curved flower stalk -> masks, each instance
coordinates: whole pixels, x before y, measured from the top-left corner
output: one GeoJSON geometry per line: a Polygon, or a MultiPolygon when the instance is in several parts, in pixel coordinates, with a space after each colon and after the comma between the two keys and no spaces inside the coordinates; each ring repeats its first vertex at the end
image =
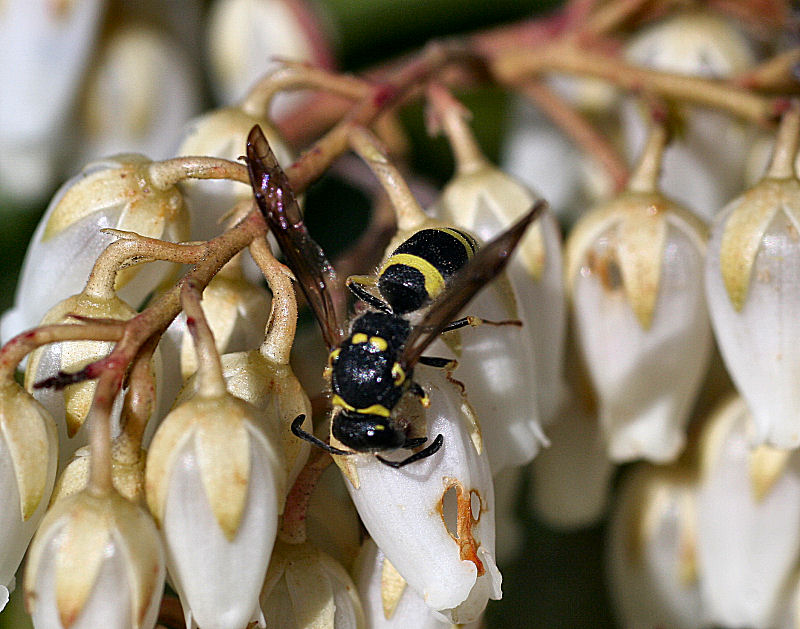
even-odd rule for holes
{"type": "MultiPolygon", "coordinates": [[[[356,569],[356,581],[368,626],[372,629],[403,629],[409,627],[420,629],[451,629],[456,626],[441,618],[427,606],[421,596],[411,589],[371,539],[367,539],[363,544],[356,569]]],[[[480,620],[460,626],[469,629],[476,629],[481,625],[480,620]]]]}
{"type": "Polygon", "coordinates": [[[656,467],[640,463],[624,480],[611,517],[607,561],[612,596],[618,621],[627,629],[651,629],[655,627],[668,627],[676,629],[696,629],[704,625],[698,573],[696,514],[696,479],[691,469],[679,464],[668,467],[656,467]]]}
{"type": "Polygon", "coordinates": [[[114,29],[104,41],[96,62],[89,74],[78,112],[80,135],[78,145],[81,164],[120,152],[139,153],[162,159],[172,157],[178,142],[180,129],[200,109],[199,77],[181,48],[161,32],[151,27],[133,23],[114,29]]]}
{"type": "Polygon", "coordinates": [[[55,502],[48,512],[31,546],[25,577],[26,605],[37,629],[86,629],[100,627],[115,629],[152,629],[155,625],[163,589],[165,570],[164,552],[156,527],[145,510],[113,491],[99,495],[89,489],[55,502]]]}
{"type": "MultiPolygon", "coordinates": [[[[181,193],[172,181],[165,184],[155,181],[153,175],[158,166],[141,155],[129,155],[91,164],[78,175],[63,185],[53,198],[29,245],[17,290],[14,307],[2,316],[2,336],[6,339],[39,323],[47,311],[60,301],[81,291],[97,257],[115,238],[103,228],[113,228],[135,232],[141,235],[171,241],[185,240],[188,236],[188,218],[181,193]]],[[[137,306],[169,271],[170,266],[160,262],[139,273],[141,267],[131,267],[118,275],[116,288],[121,289],[120,297],[137,306]]]]}
{"type": "MultiPolygon", "coordinates": [[[[207,35],[212,85],[220,102],[229,103],[238,102],[264,73],[276,67],[275,58],[282,58],[330,69],[334,64],[333,55],[325,39],[320,23],[309,6],[301,3],[284,0],[217,0],[211,7],[207,31],[207,35]]],[[[297,104],[297,99],[282,97],[276,102],[276,118],[297,104]]]]}
{"type": "MultiPolygon", "coordinates": [[[[536,391],[540,417],[545,424],[552,420],[564,396],[563,368],[566,319],[560,229],[553,213],[546,210],[544,214],[525,234],[506,272],[516,295],[519,314],[525,331],[530,337],[534,353],[536,391]]],[[[485,242],[498,235],[526,212],[538,197],[533,191],[489,163],[478,147],[465,119],[468,113],[444,88],[435,85],[429,91],[437,122],[447,133],[456,158],[456,174],[445,187],[440,198],[433,208],[433,213],[443,221],[466,229],[485,242]]]]}
{"type": "Polygon", "coordinates": [[[784,448],[796,448],[800,443],[800,397],[793,374],[800,364],[800,338],[795,324],[800,314],[800,288],[795,270],[800,260],[798,233],[800,226],[800,184],[793,168],[800,130],[800,113],[795,107],[785,115],[769,170],[762,180],[720,211],[714,224],[705,273],[710,315],[723,358],[734,382],[752,410],[756,429],[755,440],[784,448]]]}
{"type": "Polygon", "coordinates": [[[0,188],[5,195],[23,200],[39,199],[52,188],[63,174],[58,163],[64,149],[67,123],[92,51],[101,22],[104,3],[100,0],[89,0],[59,4],[57,9],[50,0],[11,0],[4,2],[0,17],[0,41],[4,41],[4,52],[0,65],[0,80],[5,87],[0,109],[0,188]]]}
{"type": "Polygon", "coordinates": [[[255,408],[227,392],[214,342],[203,316],[196,290],[189,282],[183,289],[183,307],[195,325],[199,364],[197,393],[175,408],[160,425],[150,447],[145,475],[147,502],[164,537],[169,571],[185,610],[187,628],[195,623],[202,629],[239,629],[252,620],[265,624],[257,601],[276,535],[279,513],[285,489],[286,475],[279,439],[276,433],[266,433],[255,408]]]}
{"type": "MultiPolygon", "coordinates": [[[[494,552],[495,533],[493,484],[486,451],[481,448],[479,430],[464,410],[465,401],[463,391],[439,370],[417,366],[414,376],[429,396],[431,404],[425,412],[428,437],[443,434],[444,441],[441,450],[432,456],[401,469],[394,469],[383,464],[373,456],[366,454],[334,458],[348,479],[348,490],[369,533],[396,569],[432,610],[438,611],[451,622],[463,624],[475,621],[483,611],[489,598],[500,599],[501,576],[495,565],[494,552]]],[[[422,425],[423,419],[417,399],[406,399],[400,411],[422,425]]]]}
{"type": "Polygon", "coordinates": [[[58,438],[54,421],[45,408],[19,386],[14,380],[14,365],[3,365],[0,381],[0,494],[3,498],[0,510],[0,612],[7,602],[10,590],[14,588],[14,576],[31,539],[45,512],[55,479],[58,457],[58,438]]]}
{"type": "Polygon", "coordinates": [[[800,456],[796,452],[776,449],[766,445],[751,449],[753,432],[752,419],[744,401],[737,397],[722,404],[709,420],[700,441],[702,474],[697,493],[697,552],[701,575],[700,586],[704,604],[706,623],[726,626],[744,626],[762,629],[776,626],[789,603],[790,589],[800,554],[800,456]]]}
{"type": "Polygon", "coordinates": [[[267,629],[301,628],[310,627],[322,629],[366,629],[363,609],[352,580],[345,569],[330,556],[309,544],[287,544],[277,541],[270,563],[261,595],[261,602],[267,629]]]}
{"type": "MultiPolygon", "coordinates": [[[[451,333],[432,344],[427,354],[456,359],[459,365],[454,375],[465,385],[469,395],[471,407],[465,407],[465,412],[470,412],[473,406],[480,420],[483,439],[494,475],[507,466],[521,465],[531,460],[546,441],[539,423],[534,358],[535,351],[530,335],[524,326],[512,325],[495,326],[488,324],[451,333]]],[[[351,144],[376,174],[390,197],[398,219],[398,230],[387,249],[387,257],[402,242],[421,229],[453,226],[429,218],[418,205],[399,173],[388,161],[378,146],[377,141],[369,132],[359,131],[351,136],[351,144]]],[[[501,274],[494,282],[470,302],[466,313],[489,321],[518,321],[521,315],[514,289],[505,274],[501,274]]]]}
{"type": "MultiPolygon", "coordinates": [[[[289,491],[308,458],[310,447],[308,442],[297,438],[291,431],[291,424],[297,416],[303,414],[306,418],[302,425],[304,430],[311,430],[311,402],[288,364],[296,327],[297,307],[290,272],[272,256],[266,240],[260,239],[251,244],[250,250],[268,280],[273,297],[270,317],[265,336],[263,325],[258,339],[263,341],[257,349],[228,353],[221,356],[222,373],[228,393],[252,405],[255,414],[253,418],[267,434],[279,436],[287,478],[284,488],[289,491]]],[[[178,400],[179,404],[198,392],[199,379],[189,379],[178,400]]],[[[282,499],[279,510],[283,510],[282,499]]]]}
{"type": "Polygon", "coordinates": [[[699,219],[655,190],[666,133],[662,127],[655,127],[643,156],[624,193],[592,210],[574,228],[567,243],[565,280],[572,299],[576,337],[598,397],[600,420],[611,460],[619,462],[642,458],[662,462],[675,459],[685,443],[684,427],[703,377],[711,348],[711,333],[706,309],[701,272],[705,256],[706,228],[699,219]]]}
{"type": "MultiPolygon", "coordinates": [[[[754,136],[753,130],[723,114],[704,109],[686,107],[682,112],[684,131],[667,149],[664,156],[664,176],[661,184],[664,193],[708,220],[734,195],[740,191],[746,157],[754,136]]],[[[724,79],[750,69],[756,62],[753,47],[734,23],[704,10],[694,10],[675,15],[642,31],[629,42],[625,55],[628,60],[648,68],[685,75],[724,79]]],[[[646,142],[647,120],[639,103],[629,100],[622,109],[623,128],[630,155],[639,155],[646,142]]]]}

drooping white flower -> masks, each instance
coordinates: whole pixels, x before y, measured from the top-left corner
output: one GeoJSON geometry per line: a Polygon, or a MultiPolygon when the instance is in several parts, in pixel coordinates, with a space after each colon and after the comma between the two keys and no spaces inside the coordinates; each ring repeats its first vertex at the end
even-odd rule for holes
{"type": "Polygon", "coordinates": [[[624,479],[611,517],[607,558],[612,596],[617,617],[621,625],[629,629],[651,629],[655,627],[668,627],[676,629],[695,629],[704,626],[698,574],[695,492],[696,478],[689,469],[681,469],[675,465],[668,467],[656,467],[641,463],[624,479]]]}
{"type": "MultiPolygon", "coordinates": [[[[59,443],[59,469],[63,467],[76,450],[88,443],[88,428],[83,427],[92,404],[96,381],[88,380],[59,389],[53,388],[33,388],[36,383],[54,376],[60,371],[71,373],[77,372],[85,366],[106,356],[113,348],[114,343],[103,341],[69,341],[49,344],[39,348],[30,354],[25,376],[25,387],[53,416],[58,427],[59,443]]],[[[42,324],[74,323],[73,314],[104,319],[128,320],[136,314],[135,310],[116,296],[106,299],[82,292],[55,305],[43,318],[42,324]]],[[[119,394],[112,412],[113,434],[118,432],[123,394],[119,394]]]]}
{"type": "MultiPolygon", "coordinates": [[[[442,433],[444,439],[441,450],[429,457],[400,469],[389,468],[370,454],[334,457],[348,479],[348,490],[370,535],[402,576],[432,610],[436,610],[453,623],[468,623],[477,620],[490,598],[500,599],[501,576],[494,563],[494,499],[491,473],[486,453],[481,444],[479,428],[464,410],[466,401],[462,390],[438,370],[417,366],[414,376],[429,396],[431,404],[425,412],[429,440],[442,433]]],[[[419,400],[406,398],[401,404],[405,416],[421,418],[419,400]]]]}
{"type": "MultiPolygon", "coordinates": [[[[564,395],[563,362],[566,322],[566,306],[564,294],[560,229],[553,213],[546,209],[544,214],[525,234],[506,271],[516,297],[518,315],[523,324],[523,331],[530,338],[534,367],[534,382],[527,385],[535,392],[541,420],[546,423],[552,419],[564,395]]],[[[456,175],[445,187],[433,211],[443,221],[466,229],[485,242],[507,229],[530,209],[538,195],[513,178],[492,165],[480,155],[475,155],[469,163],[460,163],[456,175]]],[[[471,388],[470,393],[477,404],[478,392],[471,388]]],[[[493,332],[503,335],[509,331],[500,329],[493,332]]]]}
{"type": "Polygon", "coordinates": [[[263,625],[258,598],[277,531],[278,515],[283,499],[286,476],[276,435],[268,436],[255,417],[256,411],[251,405],[227,393],[212,396],[201,393],[173,409],[160,425],[149,450],[146,471],[147,502],[165,538],[168,568],[185,610],[188,628],[193,621],[202,629],[239,629],[254,619],[263,625]]]}
{"type": "Polygon", "coordinates": [[[665,137],[663,130],[656,129],[626,191],[586,214],[571,232],[567,245],[565,281],[571,295],[577,340],[598,397],[600,419],[611,459],[619,462],[642,458],[662,462],[675,459],[685,443],[684,429],[711,351],[711,333],[706,308],[701,271],[704,264],[706,229],[701,220],[656,191],[660,157],[665,137]]]}
{"type": "Polygon", "coordinates": [[[9,590],[13,590],[15,573],[34,533],[44,515],[53,488],[58,458],[58,444],[55,423],[45,408],[13,381],[4,382],[0,386],[0,494],[2,501],[0,508],[0,612],[8,600],[9,590]]]}
{"type": "Polygon", "coordinates": [[[54,4],[49,0],[6,0],[0,12],[0,40],[4,45],[4,52],[0,61],[0,80],[5,87],[0,107],[0,188],[5,196],[22,199],[39,199],[51,189],[62,175],[59,159],[64,156],[69,117],[95,44],[97,32],[102,21],[103,2],[99,0],[85,0],[54,4]]]}
{"type": "Polygon", "coordinates": [[[135,23],[114,29],[105,40],[88,78],[77,114],[79,122],[78,164],[123,152],[145,154],[158,160],[173,157],[181,128],[199,110],[200,102],[197,74],[185,52],[163,32],[135,23]]]}
{"type": "Polygon", "coordinates": [[[31,546],[25,577],[26,604],[38,629],[85,629],[103,627],[114,629],[150,629],[155,626],[164,585],[165,567],[163,547],[152,518],[146,511],[115,492],[98,496],[87,490],[60,500],[49,510],[31,546]]]}
{"type": "MultiPolygon", "coordinates": [[[[333,66],[333,59],[317,17],[310,6],[283,0],[218,0],[211,6],[207,33],[212,85],[220,102],[227,104],[239,101],[259,77],[275,66],[273,59],[284,58],[326,67],[333,66]]],[[[273,113],[277,116],[297,102],[295,98],[279,98],[273,113]]]]}
{"type": "MultiPolygon", "coordinates": [[[[687,107],[681,110],[685,130],[666,150],[664,158],[664,174],[662,185],[664,193],[708,220],[734,195],[741,190],[745,160],[755,131],[722,113],[694,107],[687,107]]],[[[674,15],[636,34],[628,44],[625,54],[628,61],[656,70],[713,79],[723,79],[745,71],[754,65],[756,60],[753,48],[736,24],[722,17],[699,9],[674,15]]],[[[640,154],[647,136],[647,118],[639,104],[629,99],[622,108],[623,127],[630,156],[640,154]]]]}
{"type": "Polygon", "coordinates": [[[776,625],[789,602],[789,585],[794,576],[800,553],[800,455],[794,451],[779,450],[763,444],[752,450],[753,432],[752,419],[743,399],[736,397],[721,405],[709,420],[701,437],[701,476],[697,494],[697,534],[696,549],[700,570],[700,586],[707,623],[725,626],[765,629],[776,625]]]}
{"type": "Polygon", "coordinates": [[[800,284],[796,270],[800,257],[800,185],[793,168],[798,142],[798,112],[790,111],[784,118],[772,163],[765,177],[757,184],[729,203],[716,217],[709,246],[705,272],[708,306],[720,350],[732,379],[752,410],[756,428],[756,440],[784,448],[796,448],[800,443],[800,395],[793,374],[800,365],[800,338],[796,324],[800,311],[800,284]]]}
{"type": "Polygon", "coordinates": [[[288,544],[277,542],[274,551],[261,595],[261,603],[267,629],[282,629],[290,627],[324,629],[366,629],[366,625],[361,603],[352,580],[345,569],[330,556],[308,543],[300,544],[288,544]]]}
{"type": "MultiPolygon", "coordinates": [[[[367,539],[362,548],[356,569],[356,581],[368,626],[372,629],[403,629],[411,626],[417,629],[451,629],[455,625],[443,619],[427,605],[420,595],[407,585],[405,581],[386,558],[382,552],[371,539],[367,539]]],[[[481,623],[477,621],[461,627],[476,629],[481,623]]]]}
{"type": "MultiPolygon", "coordinates": [[[[153,181],[149,169],[151,162],[143,156],[127,155],[89,165],[78,175],[63,185],[53,198],[29,245],[16,294],[14,307],[2,316],[2,338],[7,339],[24,330],[38,325],[47,311],[60,301],[81,291],[98,256],[116,237],[100,230],[104,228],[114,228],[174,242],[188,238],[188,219],[181,193],[175,185],[168,185],[162,189],[153,181]]],[[[138,306],[172,267],[162,261],[143,266],[135,266],[124,270],[116,278],[121,298],[138,306]]]]}

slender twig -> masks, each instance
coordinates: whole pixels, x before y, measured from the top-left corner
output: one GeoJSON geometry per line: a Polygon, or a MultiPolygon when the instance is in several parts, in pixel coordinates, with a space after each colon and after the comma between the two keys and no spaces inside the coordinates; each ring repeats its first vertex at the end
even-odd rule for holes
{"type": "Polygon", "coordinates": [[[333,462],[330,455],[318,449],[314,449],[309,460],[301,471],[287,497],[279,531],[279,538],[286,543],[298,544],[306,541],[306,518],[309,503],[320,477],[327,467],[333,462]]]}

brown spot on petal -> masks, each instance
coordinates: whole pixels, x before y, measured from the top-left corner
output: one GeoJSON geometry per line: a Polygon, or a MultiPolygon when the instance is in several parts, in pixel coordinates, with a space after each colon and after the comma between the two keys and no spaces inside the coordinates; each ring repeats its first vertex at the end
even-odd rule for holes
{"type": "Polygon", "coordinates": [[[587,253],[586,262],[586,270],[590,273],[596,276],[601,285],[606,291],[611,292],[619,290],[622,286],[622,278],[620,268],[615,256],[613,248],[608,248],[601,252],[593,249],[587,253]]]}
{"type": "Polygon", "coordinates": [[[450,535],[459,546],[460,559],[474,562],[477,569],[477,575],[481,576],[485,573],[485,569],[477,554],[480,544],[473,535],[472,527],[479,521],[473,515],[472,499],[477,496],[481,506],[478,512],[478,518],[483,510],[483,502],[477,490],[468,491],[460,481],[452,479],[445,479],[445,488],[437,508],[450,535]],[[457,503],[456,510],[456,529],[455,536],[447,524],[444,511],[444,500],[450,490],[455,490],[457,503]]]}

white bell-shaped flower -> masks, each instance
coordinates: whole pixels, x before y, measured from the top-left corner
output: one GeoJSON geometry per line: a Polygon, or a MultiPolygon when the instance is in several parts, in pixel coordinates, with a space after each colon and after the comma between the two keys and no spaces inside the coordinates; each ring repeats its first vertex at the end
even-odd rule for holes
{"type": "MultiPolygon", "coordinates": [[[[310,5],[280,0],[218,0],[211,5],[207,30],[208,47],[212,84],[219,101],[227,104],[239,101],[260,76],[277,65],[272,59],[283,58],[329,68],[333,65],[333,57],[325,42],[326,38],[320,22],[310,5]]],[[[297,98],[281,98],[276,101],[276,116],[297,104],[297,98]]]]}
{"type": "Polygon", "coordinates": [[[145,474],[147,502],[165,539],[168,569],[185,611],[187,628],[195,623],[202,629],[239,629],[254,619],[264,626],[258,599],[277,532],[278,518],[284,498],[286,475],[277,428],[261,425],[256,408],[227,392],[213,338],[205,321],[198,296],[192,296],[187,286],[184,290],[184,309],[195,323],[195,341],[199,362],[197,393],[176,407],[161,423],[150,446],[145,474]]]}
{"type": "MultiPolygon", "coordinates": [[[[293,154],[275,127],[263,112],[255,112],[241,105],[214,110],[189,121],[184,128],[177,152],[178,155],[207,155],[236,161],[243,152],[250,131],[256,123],[262,128],[280,164],[287,166],[294,160],[293,154]]],[[[252,189],[249,185],[231,180],[197,180],[184,182],[183,186],[191,216],[191,238],[206,240],[219,235],[221,228],[220,223],[226,213],[239,201],[252,199],[252,189]]]]}
{"type": "Polygon", "coordinates": [[[800,312],[800,284],[796,271],[800,258],[798,231],[800,227],[800,184],[792,167],[797,148],[800,114],[793,110],[785,116],[771,165],[764,179],[727,205],[716,217],[710,242],[705,274],[708,306],[720,350],[731,377],[752,411],[756,429],[755,440],[784,448],[796,448],[800,443],[800,394],[793,373],[800,365],[800,333],[796,325],[800,312]]]}
{"type": "Polygon", "coordinates": [[[101,25],[104,2],[100,0],[83,0],[55,5],[49,0],[8,0],[0,12],[0,40],[5,45],[0,65],[0,81],[5,87],[0,107],[0,188],[6,196],[22,199],[38,199],[49,192],[63,174],[58,162],[69,153],[65,148],[67,123],[101,25]]]}
{"type": "Polygon", "coordinates": [[[87,490],[57,502],[48,512],[31,546],[25,577],[26,604],[37,629],[85,629],[102,627],[112,629],[151,629],[155,626],[164,585],[165,567],[163,546],[151,517],[145,510],[114,492],[99,496],[87,490]]]}
{"type": "Polygon", "coordinates": [[[800,454],[763,445],[752,449],[753,426],[751,416],[743,400],[737,397],[727,401],[710,418],[701,438],[701,478],[697,494],[697,539],[696,548],[700,569],[700,585],[707,624],[764,629],[776,626],[789,601],[790,593],[788,586],[794,576],[800,555],[800,454]]]}
{"type": "Polygon", "coordinates": [[[611,517],[607,557],[608,572],[616,616],[620,624],[628,629],[651,629],[655,627],[668,627],[672,629],[697,629],[704,625],[703,621],[696,551],[697,540],[695,495],[696,478],[690,469],[681,469],[677,464],[670,467],[656,467],[640,463],[624,480],[611,517]]]}
{"type": "MultiPolygon", "coordinates": [[[[451,629],[454,625],[442,618],[428,606],[419,594],[410,588],[377,546],[372,539],[367,539],[362,548],[356,569],[356,580],[368,627],[372,629],[403,629],[409,627],[420,629],[451,629]]],[[[480,621],[461,626],[467,629],[476,629],[480,625],[480,621]]]]}
{"type": "Polygon", "coordinates": [[[290,627],[328,629],[366,629],[363,610],[355,586],[346,570],[330,556],[310,544],[288,544],[277,542],[274,551],[261,595],[261,603],[267,629],[282,629],[290,627]]]}
{"type": "MultiPolygon", "coordinates": [[[[429,439],[443,434],[443,446],[434,455],[399,469],[390,468],[370,454],[334,457],[349,480],[348,490],[369,533],[396,569],[432,610],[440,612],[449,622],[465,624],[477,620],[490,598],[499,599],[501,595],[501,577],[494,560],[494,499],[491,473],[486,452],[481,445],[480,430],[464,410],[466,402],[463,391],[439,370],[417,366],[414,375],[430,398],[430,407],[424,411],[429,439]]],[[[422,422],[419,400],[408,398],[401,403],[401,413],[422,422]]]]}
{"type": "MultiPolygon", "coordinates": [[[[77,372],[87,365],[103,358],[113,349],[113,343],[104,341],[69,341],[49,344],[34,351],[29,358],[25,376],[25,387],[55,418],[59,436],[59,468],[61,469],[77,449],[88,444],[88,428],[82,429],[92,404],[96,381],[88,380],[61,388],[33,388],[36,383],[55,376],[60,371],[67,373],[77,372]]],[[[52,308],[41,321],[43,325],[75,322],[71,314],[104,319],[128,320],[137,313],[123,301],[115,296],[105,299],[86,293],[80,293],[61,302],[52,308]]],[[[113,410],[114,432],[118,432],[122,398],[120,394],[113,410]]]]}
{"type": "Polygon", "coordinates": [[[663,129],[655,128],[641,161],[625,192],[592,210],[574,228],[567,243],[566,282],[571,294],[576,337],[598,398],[600,419],[611,459],[619,462],[642,458],[662,462],[675,459],[685,443],[684,428],[704,374],[711,348],[711,332],[706,309],[702,274],[705,252],[706,226],[695,216],[655,191],[665,136],[663,129]]]}
{"type": "MultiPolygon", "coordinates": [[[[560,229],[553,213],[546,209],[540,219],[531,226],[521,241],[506,271],[516,297],[518,314],[523,324],[523,331],[530,337],[534,366],[534,383],[526,385],[535,391],[541,420],[546,424],[555,415],[564,393],[563,366],[566,318],[560,229]]],[[[478,148],[464,119],[465,114],[458,105],[452,104],[439,113],[441,123],[448,131],[455,153],[457,165],[456,174],[445,187],[440,198],[432,209],[434,215],[443,221],[465,229],[484,241],[489,241],[507,229],[530,209],[539,196],[524,185],[489,163],[478,148]]],[[[478,390],[471,387],[470,392],[474,403],[478,404],[478,390]]],[[[509,330],[493,330],[499,335],[509,330]]]]}
{"type": "Polygon", "coordinates": [[[158,160],[172,157],[182,127],[200,109],[199,77],[183,50],[163,32],[135,23],[114,29],[104,41],[94,66],[90,72],[77,115],[81,132],[78,164],[121,152],[146,154],[158,160]]]}
{"type": "MultiPolygon", "coordinates": [[[[115,238],[113,234],[102,231],[105,227],[135,232],[140,235],[172,241],[186,240],[188,236],[188,218],[181,194],[176,186],[171,183],[162,187],[153,180],[149,167],[152,163],[142,156],[130,155],[91,164],[81,173],[63,185],[53,198],[29,245],[16,294],[14,307],[3,315],[1,329],[4,340],[38,324],[46,312],[60,301],[81,291],[98,256],[115,238]]],[[[158,262],[142,267],[137,265],[122,271],[116,279],[122,299],[136,305],[140,304],[172,267],[169,263],[158,262]]]]}
{"type": "Polygon", "coordinates": [[[4,377],[0,387],[0,494],[3,498],[0,510],[0,612],[8,600],[9,590],[13,590],[15,573],[32,537],[44,514],[53,488],[58,458],[58,444],[55,424],[49,413],[34,399],[9,377],[4,377]]]}
{"type": "MultiPolygon", "coordinates": [[[[665,152],[662,188],[664,193],[708,220],[734,195],[740,191],[746,157],[755,133],[753,129],[722,113],[694,107],[682,108],[684,131],[665,152]]],[[[736,24],[720,16],[701,10],[690,10],[670,17],[636,34],[627,45],[625,55],[628,61],[657,70],[712,79],[723,79],[745,71],[753,66],[756,60],[753,48],[736,24]]],[[[647,117],[639,103],[629,100],[622,107],[623,128],[630,155],[638,155],[646,143],[647,117]]]]}
{"type": "Polygon", "coordinates": [[[545,449],[534,459],[531,470],[530,497],[529,501],[539,518],[555,528],[569,529],[593,525],[602,518],[608,505],[611,489],[610,484],[616,466],[609,459],[606,452],[606,446],[596,412],[588,408],[584,401],[574,393],[556,420],[547,429],[550,447],[545,449]]]}

